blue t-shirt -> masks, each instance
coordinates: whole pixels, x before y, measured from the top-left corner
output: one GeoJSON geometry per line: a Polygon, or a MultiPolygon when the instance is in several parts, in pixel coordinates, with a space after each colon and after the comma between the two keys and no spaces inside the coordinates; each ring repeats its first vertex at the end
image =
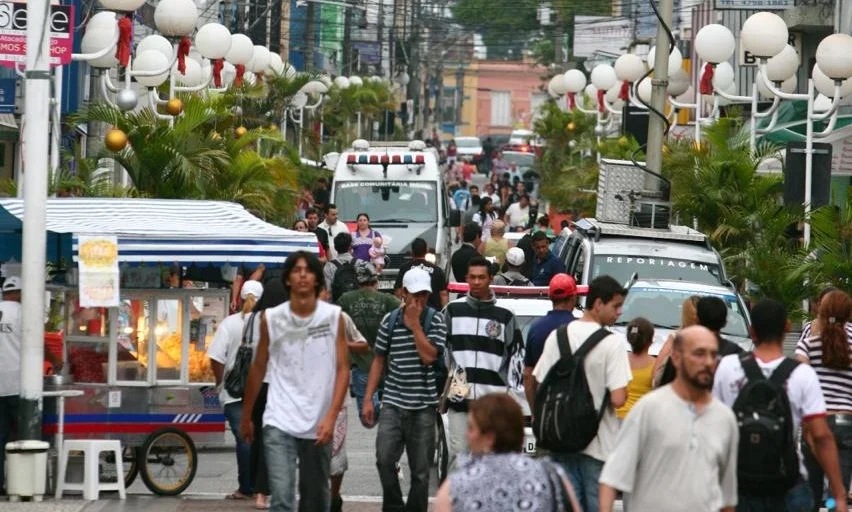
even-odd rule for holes
{"type": "Polygon", "coordinates": [[[554,330],[561,326],[566,325],[575,319],[572,311],[560,310],[551,310],[547,315],[536,320],[530,328],[527,335],[524,362],[525,366],[530,367],[535,367],[542,354],[544,345],[547,338],[554,330]]]}
{"type": "Polygon", "coordinates": [[[461,211],[467,210],[470,205],[470,201],[471,193],[466,189],[459,189],[454,192],[453,197],[454,201],[456,205],[456,209],[463,210],[461,211]]]}
{"type": "Polygon", "coordinates": [[[537,256],[533,258],[532,275],[531,280],[534,286],[548,286],[552,277],[556,274],[566,272],[564,264],[552,252],[548,252],[548,255],[543,262],[539,262],[537,256]]]}

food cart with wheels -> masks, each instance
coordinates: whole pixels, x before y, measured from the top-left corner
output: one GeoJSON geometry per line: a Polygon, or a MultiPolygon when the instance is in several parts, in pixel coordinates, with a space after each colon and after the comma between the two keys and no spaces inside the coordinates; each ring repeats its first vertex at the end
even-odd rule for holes
{"type": "MultiPolygon", "coordinates": [[[[163,495],[178,495],[190,485],[199,463],[195,445],[216,445],[224,442],[225,419],[206,352],[221,321],[230,313],[231,285],[239,268],[250,269],[262,264],[273,274],[293,251],[319,252],[315,235],[283,229],[260,220],[235,203],[207,201],[131,199],[48,199],[47,203],[48,256],[53,276],[48,284],[51,330],[62,332],[58,341],[56,332],[46,335],[48,349],[61,356],[64,363],[62,373],[47,380],[45,391],[80,390],[83,395],[64,399],[64,438],[120,439],[124,448],[124,479],[128,486],[138,474],[152,492],[163,495]],[[82,252],[117,250],[119,285],[118,307],[81,307],[77,265],[82,252]],[[86,246],[91,236],[112,237],[113,247],[86,246]]],[[[0,199],[0,261],[20,261],[20,242],[24,203],[16,199],[0,199]]],[[[43,426],[46,437],[56,434],[58,421],[54,400],[46,400],[43,426]]],[[[15,265],[7,263],[7,275],[15,265]]]]}

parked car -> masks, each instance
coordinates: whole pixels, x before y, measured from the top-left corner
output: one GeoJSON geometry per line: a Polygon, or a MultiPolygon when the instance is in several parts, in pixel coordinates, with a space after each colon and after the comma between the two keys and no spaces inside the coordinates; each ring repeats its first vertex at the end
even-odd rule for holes
{"type": "Polygon", "coordinates": [[[484,159],[484,152],[482,144],[478,137],[458,137],[455,139],[457,150],[457,158],[464,160],[468,160],[477,163],[484,159]]]}

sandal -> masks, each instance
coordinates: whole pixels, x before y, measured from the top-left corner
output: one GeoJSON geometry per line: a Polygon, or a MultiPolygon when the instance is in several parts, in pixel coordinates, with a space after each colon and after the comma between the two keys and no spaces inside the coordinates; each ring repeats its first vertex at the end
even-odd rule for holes
{"type": "Polygon", "coordinates": [[[259,500],[255,500],[254,508],[258,510],[266,510],[270,508],[270,501],[268,496],[259,500]]]}
{"type": "Polygon", "coordinates": [[[251,499],[251,497],[247,496],[239,491],[238,490],[233,492],[225,497],[225,500],[247,500],[251,499]]]}

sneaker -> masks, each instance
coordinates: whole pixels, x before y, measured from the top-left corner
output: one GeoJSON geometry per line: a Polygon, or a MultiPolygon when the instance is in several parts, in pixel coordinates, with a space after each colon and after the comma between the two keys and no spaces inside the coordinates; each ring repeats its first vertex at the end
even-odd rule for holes
{"type": "Polygon", "coordinates": [[[343,501],[341,496],[333,496],[331,502],[330,512],[342,512],[342,509],[343,501]]]}

